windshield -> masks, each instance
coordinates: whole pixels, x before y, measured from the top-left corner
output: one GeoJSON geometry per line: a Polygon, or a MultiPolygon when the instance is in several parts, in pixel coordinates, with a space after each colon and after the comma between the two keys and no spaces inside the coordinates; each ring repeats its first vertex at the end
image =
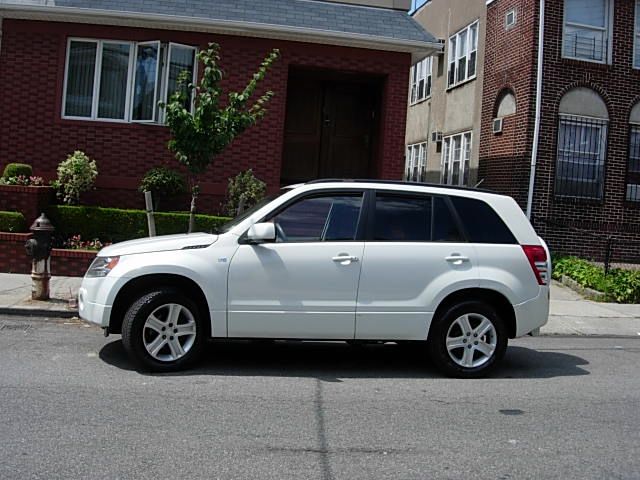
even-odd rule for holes
{"type": "Polygon", "coordinates": [[[268,195],[255,205],[252,207],[246,210],[236,217],[230,221],[226,223],[219,229],[219,233],[226,233],[235,226],[243,221],[250,216],[255,212],[281,195],[286,191],[281,191],[280,193],[272,195],[268,195]]]}

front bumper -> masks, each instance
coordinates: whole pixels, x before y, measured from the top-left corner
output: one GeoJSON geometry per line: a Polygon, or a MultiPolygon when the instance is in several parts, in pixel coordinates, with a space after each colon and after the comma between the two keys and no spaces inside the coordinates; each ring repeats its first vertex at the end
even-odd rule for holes
{"type": "Polygon", "coordinates": [[[114,292],[118,291],[119,283],[124,283],[127,279],[120,278],[116,278],[109,276],[104,277],[92,278],[85,277],[78,292],[78,300],[79,316],[83,319],[89,322],[100,326],[104,328],[109,326],[113,302],[115,298],[114,292]]]}

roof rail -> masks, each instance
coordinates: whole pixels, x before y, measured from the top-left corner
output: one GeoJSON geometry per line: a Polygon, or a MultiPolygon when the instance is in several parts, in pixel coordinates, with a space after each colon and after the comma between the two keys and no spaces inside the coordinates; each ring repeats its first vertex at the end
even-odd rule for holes
{"type": "Polygon", "coordinates": [[[317,179],[306,182],[305,184],[315,184],[341,182],[366,183],[397,185],[420,186],[440,188],[447,189],[472,191],[488,193],[498,193],[487,189],[483,189],[474,187],[458,186],[443,184],[420,182],[413,182],[398,180],[366,179],[356,179],[334,178],[327,178],[325,179],[317,179]]]}

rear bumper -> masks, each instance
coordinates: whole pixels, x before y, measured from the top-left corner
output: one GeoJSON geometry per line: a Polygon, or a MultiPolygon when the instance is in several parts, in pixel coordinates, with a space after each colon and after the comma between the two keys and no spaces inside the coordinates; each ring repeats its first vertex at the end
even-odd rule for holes
{"type": "Polygon", "coordinates": [[[534,330],[543,326],[548,322],[549,310],[549,300],[550,290],[549,286],[542,286],[538,295],[534,298],[520,304],[514,305],[516,321],[516,338],[527,334],[534,330]]]}

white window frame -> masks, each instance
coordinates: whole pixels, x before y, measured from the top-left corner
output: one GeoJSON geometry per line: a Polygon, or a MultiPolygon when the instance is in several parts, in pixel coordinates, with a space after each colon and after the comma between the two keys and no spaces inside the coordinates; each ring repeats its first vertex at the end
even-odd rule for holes
{"type": "Polygon", "coordinates": [[[133,72],[130,73],[133,77],[129,87],[131,91],[129,118],[132,123],[156,123],[159,97],[159,91],[163,86],[159,84],[160,76],[160,72],[163,67],[162,58],[161,41],[146,41],[136,43],[133,50],[133,58],[132,62],[133,66],[133,72]],[[154,89],[154,95],[155,103],[153,109],[152,118],[147,120],[143,119],[137,120],[133,118],[133,110],[134,106],[133,97],[135,93],[133,89],[136,83],[136,65],[139,46],[155,45],[157,46],[157,54],[156,75],[154,89]]]}
{"type": "Polygon", "coordinates": [[[428,141],[414,144],[407,145],[407,152],[405,162],[405,169],[404,180],[411,182],[426,182],[427,156],[428,141]]]}
{"type": "Polygon", "coordinates": [[[447,90],[475,79],[477,77],[478,63],[478,55],[477,51],[480,31],[479,21],[478,19],[457,32],[449,38],[447,73],[447,90]],[[474,52],[475,54],[475,65],[473,75],[469,75],[469,60],[474,52]],[[459,65],[461,59],[465,59],[465,68],[464,77],[459,80],[459,65]],[[472,49],[472,34],[475,30],[475,49],[472,49]],[[461,49],[460,45],[462,36],[464,36],[464,45],[461,49]],[[451,81],[452,64],[453,66],[453,83],[451,81]],[[462,50],[463,54],[458,53],[462,50]]]}
{"type": "Polygon", "coordinates": [[[612,64],[612,46],[613,30],[614,8],[615,0],[603,0],[606,2],[605,9],[605,13],[607,17],[604,22],[605,27],[594,27],[596,26],[568,22],[567,17],[567,7],[568,3],[564,1],[563,12],[563,27],[561,47],[561,56],[565,58],[582,61],[603,64],[612,64]],[[604,36],[606,43],[606,51],[601,60],[585,57],[574,56],[565,54],[565,45],[567,33],[567,26],[584,29],[604,32],[604,36]]]}
{"type": "MultiPolygon", "coordinates": [[[[198,48],[191,45],[181,44],[182,43],[169,42],[167,46],[163,49],[162,56],[162,80],[160,96],[159,97],[164,104],[168,104],[168,88],[170,69],[170,63],[172,47],[184,48],[193,50],[194,56],[194,65],[192,79],[192,83],[195,83],[198,73],[198,63],[197,56],[198,48]]],[[[166,119],[166,109],[160,109],[158,116],[158,122],[164,124],[166,119]]],[[[191,93],[191,108],[193,112],[195,97],[194,92],[191,93]]]]}
{"type": "MultiPolygon", "coordinates": [[[[556,154],[556,172],[554,176],[554,182],[558,182],[558,179],[568,179],[571,181],[579,183],[593,183],[598,182],[601,187],[597,197],[585,195],[574,195],[557,192],[557,185],[555,188],[555,196],[565,198],[573,198],[589,200],[602,200],[604,193],[605,172],[607,152],[607,142],[609,125],[609,121],[606,119],[566,114],[559,114],[558,133],[558,142],[556,154]],[[599,129],[599,133],[598,152],[588,152],[572,151],[573,154],[588,153],[598,159],[597,160],[596,166],[601,167],[602,173],[602,179],[592,180],[583,178],[566,176],[559,177],[558,172],[558,166],[560,162],[561,153],[560,148],[560,129],[562,124],[571,125],[586,126],[599,129]]],[[[573,169],[574,172],[579,170],[573,169]]],[[[576,163],[574,159],[573,163],[576,163]]]]}
{"type": "Polygon", "coordinates": [[[634,69],[640,69],[640,23],[639,19],[640,9],[640,0],[636,0],[635,4],[634,19],[634,43],[632,64],[634,69]],[[635,61],[638,60],[638,62],[635,61]]]}
{"type": "Polygon", "coordinates": [[[513,28],[514,28],[517,23],[517,9],[514,7],[507,11],[505,15],[505,30],[509,30],[513,28]],[[513,18],[513,22],[511,23],[510,24],[508,20],[511,14],[513,18]]]}
{"type": "Polygon", "coordinates": [[[410,76],[411,81],[410,90],[410,105],[416,104],[430,98],[433,86],[432,73],[432,69],[433,57],[430,56],[417,63],[411,67],[410,76]],[[424,84],[423,89],[422,96],[419,95],[421,81],[424,84]]]}
{"type": "Polygon", "coordinates": [[[444,137],[441,162],[441,175],[440,182],[443,184],[460,186],[464,186],[468,183],[470,171],[471,158],[473,145],[473,131],[466,131],[444,137]],[[456,139],[460,140],[460,155],[458,171],[458,183],[453,184],[453,179],[454,173],[453,168],[455,152],[453,146],[456,139]],[[468,158],[464,158],[468,155],[468,158]]]}
{"type": "MultiPolygon", "coordinates": [[[[158,40],[139,42],[123,40],[76,37],[68,37],[67,42],[62,95],[61,118],[67,120],[77,120],[95,122],[128,123],[138,123],[164,125],[165,116],[163,111],[158,112],[157,101],[167,101],[170,52],[171,46],[193,49],[194,55],[193,82],[195,82],[198,74],[197,47],[170,42],[165,44],[158,40]],[[100,90],[103,44],[129,44],[129,60],[125,109],[125,119],[102,118],[98,116],[98,107],[100,90]],[[92,96],[91,115],[86,117],[80,116],[66,115],[67,88],[71,45],[72,42],[96,43],[96,58],[94,68],[94,76],[92,96]],[[148,45],[158,43],[158,64],[156,70],[155,96],[156,102],[153,112],[153,120],[132,120],[133,100],[133,88],[135,80],[135,63],[137,55],[137,49],[139,45],[148,45]]],[[[191,107],[193,110],[195,100],[192,93],[191,107]]]]}

